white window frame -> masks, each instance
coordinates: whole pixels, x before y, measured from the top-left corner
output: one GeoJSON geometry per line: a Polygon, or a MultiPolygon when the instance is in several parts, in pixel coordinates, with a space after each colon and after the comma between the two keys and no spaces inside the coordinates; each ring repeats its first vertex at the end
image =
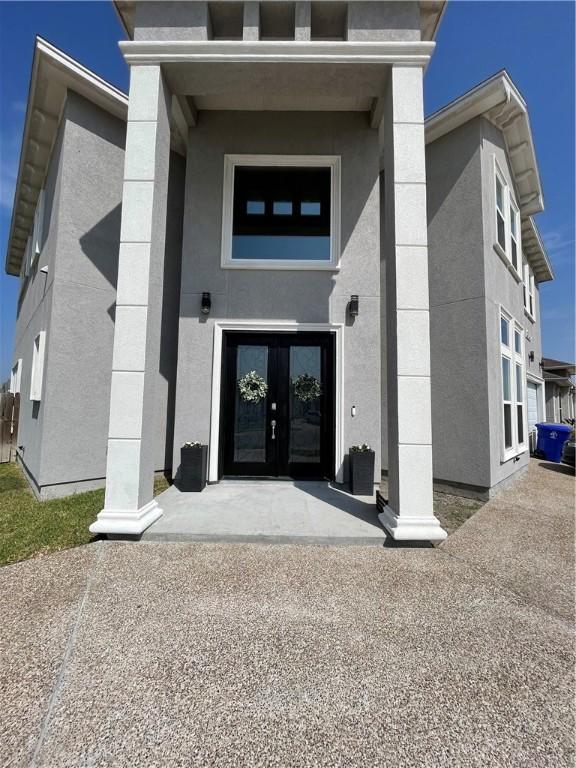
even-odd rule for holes
{"type": "Polygon", "coordinates": [[[494,158],[494,247],[502,258],[503,257],[508,262],[507,249],[509,223],[507,213],[507,192],[508,188],[503,174],[500,169],[495,156],[494,158]],[[498,219],[499,213],[502,218],[504,225],[504,248],[500,243],[498,239],[498,219]],[[499,181],[502,188],[502,199],[503,211],[498,206],[498,202],[497,185],[499,181]]]}
{"type": "Polygon", "coordinates": [[[341,156],[307,155],[245,155],[229,154],[224,157],[224,168],[221,267],[225,269],[294,270],[328,270],[335,271],[339,269],[340,256],[341,200],[341,156]],[[267,167],[271,166],[292,167],[329,167],[331,172],[330,227],[330,260],[303,261],[276,259],[232,259],[233,198],[234,194],[234,172],[236,166],[267,167]]]}
{"type": "Polygon", "coordinates": [[[522,255],[521,246],[520,213],[519,208],[509,191],[509,219],[510,223],[509,232],[509,257],[512,268],[516,273],[517,275],[521,276],[522,255]],[[516,247],[516,266],[514,266],[513,259],[512,246],[513,242],[516,247]],[[512,229],[512,224],[513,220],[515,224],[516,235],[513,234],[512,229]]]}
{"type": "Polygon", "coordinates": [[[517,320],[504,308],[500,307],[498,330],[500,345],[500,394],[501,428],[502,432],[501,447],[501,459],[503,463],[527,451],[528,442],[526,368],[524,356],[525,341],[523,328],[517,320]],[[510,377],[510,399],[504,400],[503,357],[509,361],[510,377]],[[508,448],[505,444],[505,405],[510,405],[511,421],[511,444],[508,448]],[[501,334],[501,324],[502,318],[508,322],[508,339],[509,345],[503,344],[501,334]],[[523,433],[522,440],[519,440],[518,429],[518,407],[522,407],[522,417],[523,433]],[[516,350],[516,338],[515,333],[519,333],[520,343],[520,351],[516,350]],[[517,397],[519,390],[521,398],[517,397]]]}
{"type": "Polygon", "coordinates": [[[535,322],[536,314],[535,280],[533,271],[525,256],[523,258],[523,292],[525,313],[531,321],[535,322]]]}
{"type": "Polygon", "coordinates": [[[9,393],[16,394],[20,393],[21,385],[22,359],[18,359],[15,365],[12,367],[10,377],[10,384],[9,393]]]}
{"type": "Polygon", "coordinates": [[[506,265],[511,273],[519,283],[522,279],[522,251],[520,210],[494,154],[493,158],[494,166],[494,217],[493,221],[494,231],[494,248],[506,265]],[[498,218],[499,214],[504,218],[504,233],[505,247],[503,248],[498,240],[498,218]],[[497,180],[502,186],[502,203],[504,210],[499,209],[497,202],[497,180]],[[515,268],[512,261],[512,240],[516,243],[517,264],[515,268]],[[513,237],[511,223],[513,215],[516,225],[516,236],[513,237]]]}
{"type": "Polygon", "coordinates": [[[29,400],[37,402],[41,401],[44,372],[45,348],[45,331],[40,331],[34,340],[30,384],[30,391],[29,400]]]}
{"type": "Polygon", "coordinates": [[[40,254],[43,246],[43,235],[45,190],[41,189],[38,198],[34,216],[31,262],[34,263],[40,254]]]}

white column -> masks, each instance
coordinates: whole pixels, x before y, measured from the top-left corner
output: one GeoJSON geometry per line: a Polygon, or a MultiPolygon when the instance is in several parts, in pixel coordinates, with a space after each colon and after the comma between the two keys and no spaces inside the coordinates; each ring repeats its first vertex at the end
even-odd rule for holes
{"type": "Polygon", "coordinates": [[[158,65],[133,66],[131,70],[125,161],[111,391],[105,505],[90,531],[111,534],[140,534],[163,513],[153,498],[154,458],[155,384],[158,375],[169,158],[170,146],[169,113],[170,96],[158,65]]]}
{"type": "Polygon", "coordinates": [[[442,540],[447,536],[433,512],[432,442],[431,415],[429,307],[424,124],[423,117],[423,71],[420,67],[393,66],[384,100],[383,118],[380,129],[384,174],[384,235],[383,242],[386,277],[387,373],[388,403],[388,461],[389,501],[379,517],[382,524],[396,540],[442,540]]]}

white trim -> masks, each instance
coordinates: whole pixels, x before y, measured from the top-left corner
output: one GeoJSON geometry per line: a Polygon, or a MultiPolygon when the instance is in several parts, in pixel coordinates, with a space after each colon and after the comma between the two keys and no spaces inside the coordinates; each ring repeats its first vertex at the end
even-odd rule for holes
{"type": "Polygon", "coordinates": [[[36,336],[33,343],[33,349],[29,399],[32,401],[41,401],[44,372],[45,344],[46,331],[41,331],[36,336]]]}
{"type": "Polygon", "coordinates": [[[104,508],[98,515],[94,523],[89,526],[89,530],[93,533],[135,535],[139,535],[163,515],[163,511],[159,506],[155,498],[136,511],[118,510],[108,509],[104,508]]]}
{"type": "Polygon", "coordinates": [[[16,394],[20,393],[21,387],[22,359],[18,359],[13,367],[12,366],[10,377],[10,382],[9,393],[16,394]]]}
{"type": "Polygon", "coordinates": [[[504,463],[524,453],[528,448],[527,395],[527,380],[525,354],[525,333],[522,326],[509,311],[500,304],[498,318],[499,360],[499,380],[500,384],[499,400],[501,432],[501,462],[504,463]],[[509,379],[510,395],[509,400],[504,400],[502,358],[509,360],[510,374],[509,379]],[[505,430],[504,405],[510,405],[511,446],[507,448],[505,444],[505,430]],[[523,442],[518,441],[518,405],[522,406],[523,426],[523,442]],[[504,344],[501,337],[501,319],[508,321],[508,345],[504,344]],[[520,366],[520,383],[522,390],[522,399],[518,400],[517,396],[518,378],[516,366],[520,366]],[[519,333],[520,343],[520,352],[516,352],[515,341],[515,332],[519,333]]]}
{"type": "Polygon", "coordinates": [[[230,321],[215,321],[214,326],[214,337],[212,375],[211,410],[208,481],[218,482],[218,467],[220,424],[222,355],[223,332],[228,331],[254,331],[280,333],[278,332],[334,332],[336,342],[335,365],[335,480],[343,483],[344,427],[344,323],[303,323],[288,321],[253,321],[230,321]]]}
{"type": "Polygon", "coordinates": [[[522,252],[521,231],[520,210],[504,174],[494,153],[492,153],[494,181],[493,185],[494,207],[493,225],[494,229],[493,244],[494,249],[504,262],[517,283],[522,281],[522,252]],[[498,219],[499,215],[503,216],[505,248],[501,245],[498,239],[498,219]],[[502,185],[502,210],[498,207],[497,198],[497,181],[502,185]],[[516,256],[517,266],[515,267],[512,261],[512,242],[514,238],[516,243],[516,256]],[[511,228],[512,215],[514,216],[516,227],[516,237],[513,238],[511,228]]]}
{"type": "Polygon", "coordinates": [[[399,64],[426,67],[435,47],[434,41],[386,41],[382,42],[366,41],[252,41],[245,40],[231,41],[214,40],[204,41],[139,41],[119,41],[119,47],[128,65],[194,62],[231,62],[258,63],[262,62],[279,63],[301,62],[306,63],[399,64]]]}
{"type": "Polygon", "coordinates": [[[341,158],[337,155],[285,155],[225,154],[224,160],[222,224],[221,241],[221,269],[295,270],[322,270],[335,271],[339,270],[341,235],[341,158]],[[233,200],[234,192],[234,170],[236,165],[260,167],[276,166],[295,167],[313,167],[330,168],[331,174],[330,218],[330,261],[298,261],[274,259],[232,259],[233,200]]]}

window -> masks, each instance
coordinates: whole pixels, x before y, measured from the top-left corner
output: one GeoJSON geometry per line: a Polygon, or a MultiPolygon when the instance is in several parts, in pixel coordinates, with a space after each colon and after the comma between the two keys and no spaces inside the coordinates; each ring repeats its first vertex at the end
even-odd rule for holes
{"type": "Polygon", "coordinates": [[[506,186],[503,180],[497,172],[496,175],[496,241],[502,250],[506,253],[505,199],[506,197],[506,186]]]}
{"type": "Polygon", "coordinates": [[[524,257],[523,262],[523,286],[524,308],[531,319],[535,319],[535,281],[533,272],[526,259],[524,257]]]}
{"type": "Polygon", "coordinates": [[[514,321],[512,317],[503,311],[500,318],[502,397],[503,450],[502,455],[504,462],[526,450],[527,431],[526,426],[524,350],[523,339],[523,329],[514,321]]]}
{"type": "Polygon", "coordinates": [[[519,210],[511,197],[509,210],[510,212],[510,258],[512,265],[517,272],[519,272],[519,210]]]}
{"type": "Polygon", "coordinates": [[[34,217],[34,221],[32,241],[32,262],[34,262],[36,258],[41,252],[43,245],[43,234],[44,212],[44,201],[45,193],[43,188],[39,194],[34,217]]]}
{"type": "Polygon", "coordinates": [[[338,267],[340,212],[340,159],[336,157],[286,156],[246,156],[237,155],[225,157],[222,248],[222,266],[226,268],[291,269],[334,269],[338,267]]]}
{"type": "Polygon", "coordinates": [[[35,401],[41,401],[43,379],[45,344],[45,332],[41,331],[36,337],[34,341],[32,363],[30,387],[30,400],[35,401]]]}
{"type": "Polygon", "coordinates": [[[520,233],[520,213],[511,191],[506,183],[495,158],[494,157],[495,187],[495,233],[494,246],[498,253],[512,269],[512,273],[519,279],[521,278],[520,269],[521,240],[520,233]]]}
{"type": "Polygon", "coordinates": [[[10,386],[9,391],[13,394],[18,394],[20,391],[21,381],[22,359],[18,359],[11,371],[10,382],[10,386]]]}

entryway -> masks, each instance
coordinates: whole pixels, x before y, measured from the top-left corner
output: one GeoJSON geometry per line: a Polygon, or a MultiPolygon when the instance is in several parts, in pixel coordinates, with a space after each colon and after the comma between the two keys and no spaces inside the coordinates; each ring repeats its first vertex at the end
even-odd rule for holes
{"type": "Polygon", "coordinates": [[[316,479],[332,479],[334,474],[335,399],[334,333],[280,333],[227,331],[223,338],[223,360],[221,395],[219,477],[316,479]]]}
{"type": "Polygon", "coordinates": [[[314,481],[224,479],[220,482],[207,486],[202,493],[185,493],[173,485],[156,498],[164,514],[141,536],[145,540],[168,541],[219,541],[333,544],[384,544],[387,535],[379,522],[374,498],[353,496],[343,487],[333,483],[314,481]]]}

